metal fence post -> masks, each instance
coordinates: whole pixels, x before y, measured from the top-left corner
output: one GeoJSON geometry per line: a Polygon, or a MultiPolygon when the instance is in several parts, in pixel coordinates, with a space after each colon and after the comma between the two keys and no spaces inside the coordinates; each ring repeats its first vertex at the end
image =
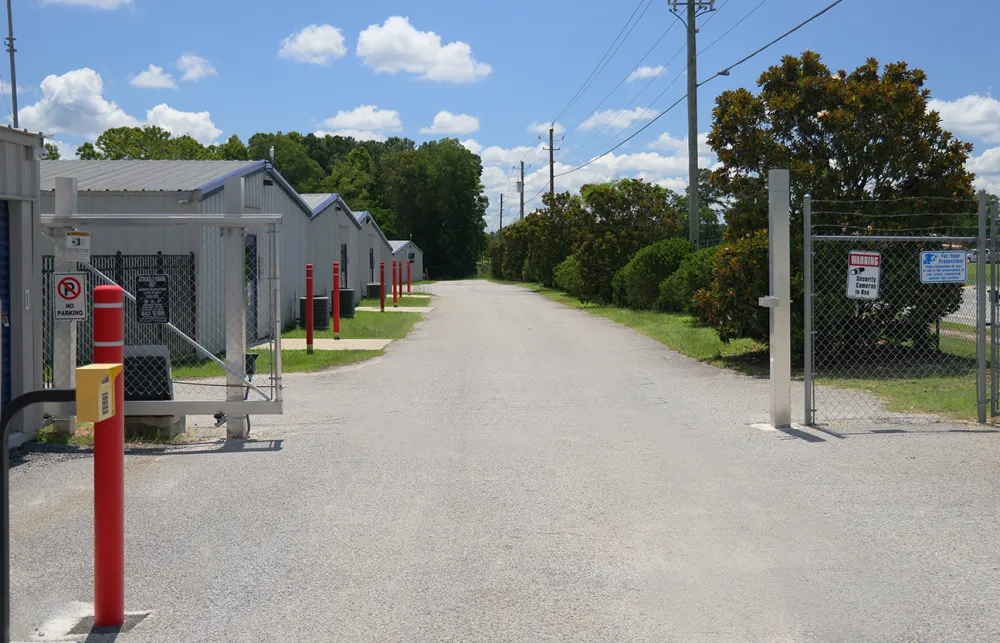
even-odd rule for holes
{"type": "Polygon", "coordinates": [[[987,423],[987,388],[986,317],[986,300],[984,296],[986,289],[986,209],[987,199],[985,191],[980,191],[978,202],[977,268],[977,290],[979,294],[977,298],[977,325],[976,342],[978,366],[977,396],[978,418],[979,423],[987,423]]]}
{"type": "Polygon", "coordinates": [[[989,326],[990,330],[990,355],[989,368],[991,417],[997,416],[998,379],[996,375],[1000,350],[998,350],[998,334],[997,330],[998,320],[998,277],[995,265],[997,254],[997,209],[996,202],[994,201],[989,204],[988,212],[990,224],[990,235],[989,244],[991,260],[990,273],[990,288],[988,293],[990,308],[989,326]]]}
{"type": "Polygon", "coordinates": [[[813,402],[813,352],[814,348],[813,337],[813,285],[812,226],[811,222],[812,212],[812,202],[811,195],[806,194],[803,201],[803,266],[804,288],[803,302],[804,307],[804,423],[808,426],[814,425],[815,421],[813,402]]]}
{"type": "MultiPolygon", "coordinates": [[[[244,233],[241,227],[227,227],[224,234],[223,259],[225,298],[225,334],[227,377],[227,400],[235,402],[243,401],[246,366],[246,305],[245,284],[246,278],[244,233]]],[[[244,184],[242,178],[230,177],[224,183],[225,207],[227,216],[242,216],[244,208],[244,184]]],[[[227,439],[246,439],[248,435],[246,416],[227,416],[227,439]]]]}

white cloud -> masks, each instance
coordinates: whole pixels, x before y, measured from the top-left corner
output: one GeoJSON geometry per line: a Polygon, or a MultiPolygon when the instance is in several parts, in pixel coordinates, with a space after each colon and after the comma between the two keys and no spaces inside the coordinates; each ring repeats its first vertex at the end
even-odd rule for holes
{"type": "Polygon", "coordinates": [[[485,77],[493,71],[489,64],[479,62],[473,57],[470,44],[458,41],[442,45],[441,37],[433,32],[423,32],[415,29],[405,17],[391,16],[381,25],[373,24],[359,34],[356,52],[366,65],[378,72],[394,74],[400,71],[418,74],[420,79],[461,83],[472,82],[485,77]]]}
{"type": "Polygon", "coordinates": [[[542,123],[542,122],[533,121],[527,128],[527,131],[531,133],[547,134],[551,126],[554,130],[554,134],[557,135],[565,131],[565,127],[561,124],[557,122],[554,126],[549,122],[542,123]]]}
{"type": "Polygon", "coordinates": [[[163,68],[152,64],[147,69],[130,77],[130,85],[142,88],[167,88],[176,89],[177,85],[170,73],[164,72],[163,68]]]}
{"type": "Polygon", "coordinates": [[[380,109],[373,105],[362,105],[350,111],[338,111],[337,115],[324,121],[323,126],[330,129],[346,129],[380,131],[398,131],[403,127],[397,111],[393,110],[380,109]]]}
{"type": "Polygon", "coordinates": [[[627,77],[626,82],[632,82],[639,79],[644,79],[656,77],[664,72],[666,68],[663,66],[643,66],[636,69],[627,77]]]}
{"type": "Polygon", "coordinates": [[[106,10],[112,10],[132,5],[134,0],[42,0],[42,4],[49,5],[75,6],[106,10]]]}
{"type": "Polygon", "coordinates": [[[109,127],[134,126],[139,124],[138,120],[124,112],[115,102],[103,98],[103,81],[99,73],[89,68],[83,68],[60,75],[49,75],[41,83],[42,96],[39,101],[19,110],[19,120],[22,127],[51,134],[64,133],[93,139],[109,127]]]}
{"type": "Polygon", "coordinates": [[[603,126],[608,126],[618,129],[624,129],[637,120],[647,120],[652,119],[656,114],[652,111],[641,108],[636,108],[631,110],[608,110],[596,112],[581,123],[580,128],[585,130],[592,129],[603,126]]]}
{"type": "Polygon", "coordinates": [[[464,147],[470,151],[475,154],[479,154],[482,150],[483,146],[474,139],[468,139],[460,142],[464,147]]]}
{"type": "Polygon", "coordinates": [[[197,81],[210,76],[218,76],[216,68],[209,63],[206,59],[190,52],[179,57],[176,64],[179,70],[183,72],[180,81],[197,81]]]}
{"type": "Polygon", "coordinates": [[[951,101],[943,101],[935,99],[928,101],[928,108],[939,113],[945,128],[957,134],[980,137],[985,141],[991,143],[1000,142],[1000,102],[992,97],[973,94],[951,101]]]}
{"type": "Polygon", "coordinates": [[[466,135],[478,131],[479,127],[479,119],[475,117],[464,114],[453,114],[447,111],[441,111],[435,115],[432,126],[420,128],[420,133],[429,134],[439,134],[443,135],[452,134],[466,135]]]}
{"type": "Polygon", "coordinates": [[[277,55],[282,58],[286,58],[300,62],[322,65],[343,58],[347,52],[345,41],[340,29],[328,24],[319,25],[311,24],[283,39],[277,55]]]}
{"type": "Polygon", "coordinates": [[[967,163],[967,169],[978,174],[1000,174],[1000,147],[995,147],[985,150],[981,155],[971,157],[967,163]]]}
{"type": "Polygon", "coordinates": [[[212,123],[209,111],[197,112],[185,112],[174,109],[165,104],[159,104],[147,112],[147,123],[161,127],[175,136],[188,135],[204,145],[212,144],[223,132],[212,123]]]}
{"type": "Polygon", "coordinates": [[[59,151],[60,157],[62,160],[73,159],[77,159],[76,150],[77,148],[65,142],[53,139],[50,139],[45,142],[56,146],[59,151]]]}
{"type": "MultiPolygon", "coordinates": [[[[656,139],[648,144],[648,148],[686,153],[688,148],[688,136],[681,138],[672,136],[669,132],[665,132],[656,139]]],[[[708,143],[708,132],[698,133],[698,151],[699,157],[704,156],[713,156],[713,153],[708,143]]]]}
{"type": "Polygon", "coordinates": [[[383,134],[369,130],[347,129],[330,131],[324,130],[316,130],[315,135],[319,137],[330,136],[337,136],[350,137],[360,141],[384,141],[388,138],[383,134]]]}

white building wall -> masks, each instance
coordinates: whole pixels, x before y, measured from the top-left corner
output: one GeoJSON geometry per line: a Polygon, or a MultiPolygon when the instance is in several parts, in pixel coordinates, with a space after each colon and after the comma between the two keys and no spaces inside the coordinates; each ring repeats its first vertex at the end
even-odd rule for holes
{"type": "Polygon", "coordinates": [[[402,247],[393,257],[398,261],[404,261],[403,276],[403,283],[405,286],[406,280],[406,263],[409,259],[408,257],[411,252],[414,256],[412,260],[414,262],[410,267],[411,281],[415,282],[423,279],[423,252],[411,243],[402,247]]]}
{"type": "Polygon", "coordinates": [[[341,244],[347,244],[347,287],[354,289],[355,302],[360,301],[362,295],[359,284],[364,274],[359,245],[359,232],[351,214],[343,211],[337,211],[335,204],[331,205],[313,216],[309,222],[308,261],[314,265],[314,288],[317,295],[328,296],[332,288],[332,265],[334,261],[341,261],[341,244]]]}

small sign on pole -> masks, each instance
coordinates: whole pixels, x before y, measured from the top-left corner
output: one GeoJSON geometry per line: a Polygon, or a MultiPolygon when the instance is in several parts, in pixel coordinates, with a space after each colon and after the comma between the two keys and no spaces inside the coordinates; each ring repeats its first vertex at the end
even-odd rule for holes
{"type": "Polygon", "coordinates": [[[849,256],[847,298],[873,300],[879,297],[881,257],[880,252],[864,251],[851,251],[849,256]]]}
{"type": "Polygon", "coordinates": [[[80,231],[68,231],[66,234],[66,260],[70,262],[76,262],[89,263],[91,251],[91,239],[90,232],[80,231]]]}
{"type": "Polygon", "coordinates": [[[162,274],[142,275],[136,278],[136,306],[138,323],[153,324],[165,324],[170,322],[170,314],[168,280],[168,275],[162,274]]]}
{"type": "Polygon", "coordinates": [[[88,316],[88,309],[84,292],[86,281],[83,273],[54,273],[54,282],[53,304],[54,320],[59,321],[79,321],[86,320],[88,316]]]}
{"type": "Polygon", "coordinates": [[[967,259],[967,253],[963,250],[958,251],[924,251],[920,253],[920,277],[921,283],[964,283],[968,280],[967,259]]]}

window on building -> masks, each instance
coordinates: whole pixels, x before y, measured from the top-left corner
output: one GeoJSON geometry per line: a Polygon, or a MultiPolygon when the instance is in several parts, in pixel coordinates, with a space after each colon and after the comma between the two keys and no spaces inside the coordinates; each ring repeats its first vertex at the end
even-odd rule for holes
{"type": "Polygon", "coordinates": [[[347,288],[349,283],[348,274],[348,257],[347,244],[341,244],[340,249],[340,262],[341,266],[340,277],[341,279],[340,288],[347,288]]]}
{"type": "Polygon", "coordinates": [[[374,252],[374,248],[369,248],[369,256],[370,272],[370,276],[369,283],[374,283],[374,271],[375,265],[374,252]]]}

